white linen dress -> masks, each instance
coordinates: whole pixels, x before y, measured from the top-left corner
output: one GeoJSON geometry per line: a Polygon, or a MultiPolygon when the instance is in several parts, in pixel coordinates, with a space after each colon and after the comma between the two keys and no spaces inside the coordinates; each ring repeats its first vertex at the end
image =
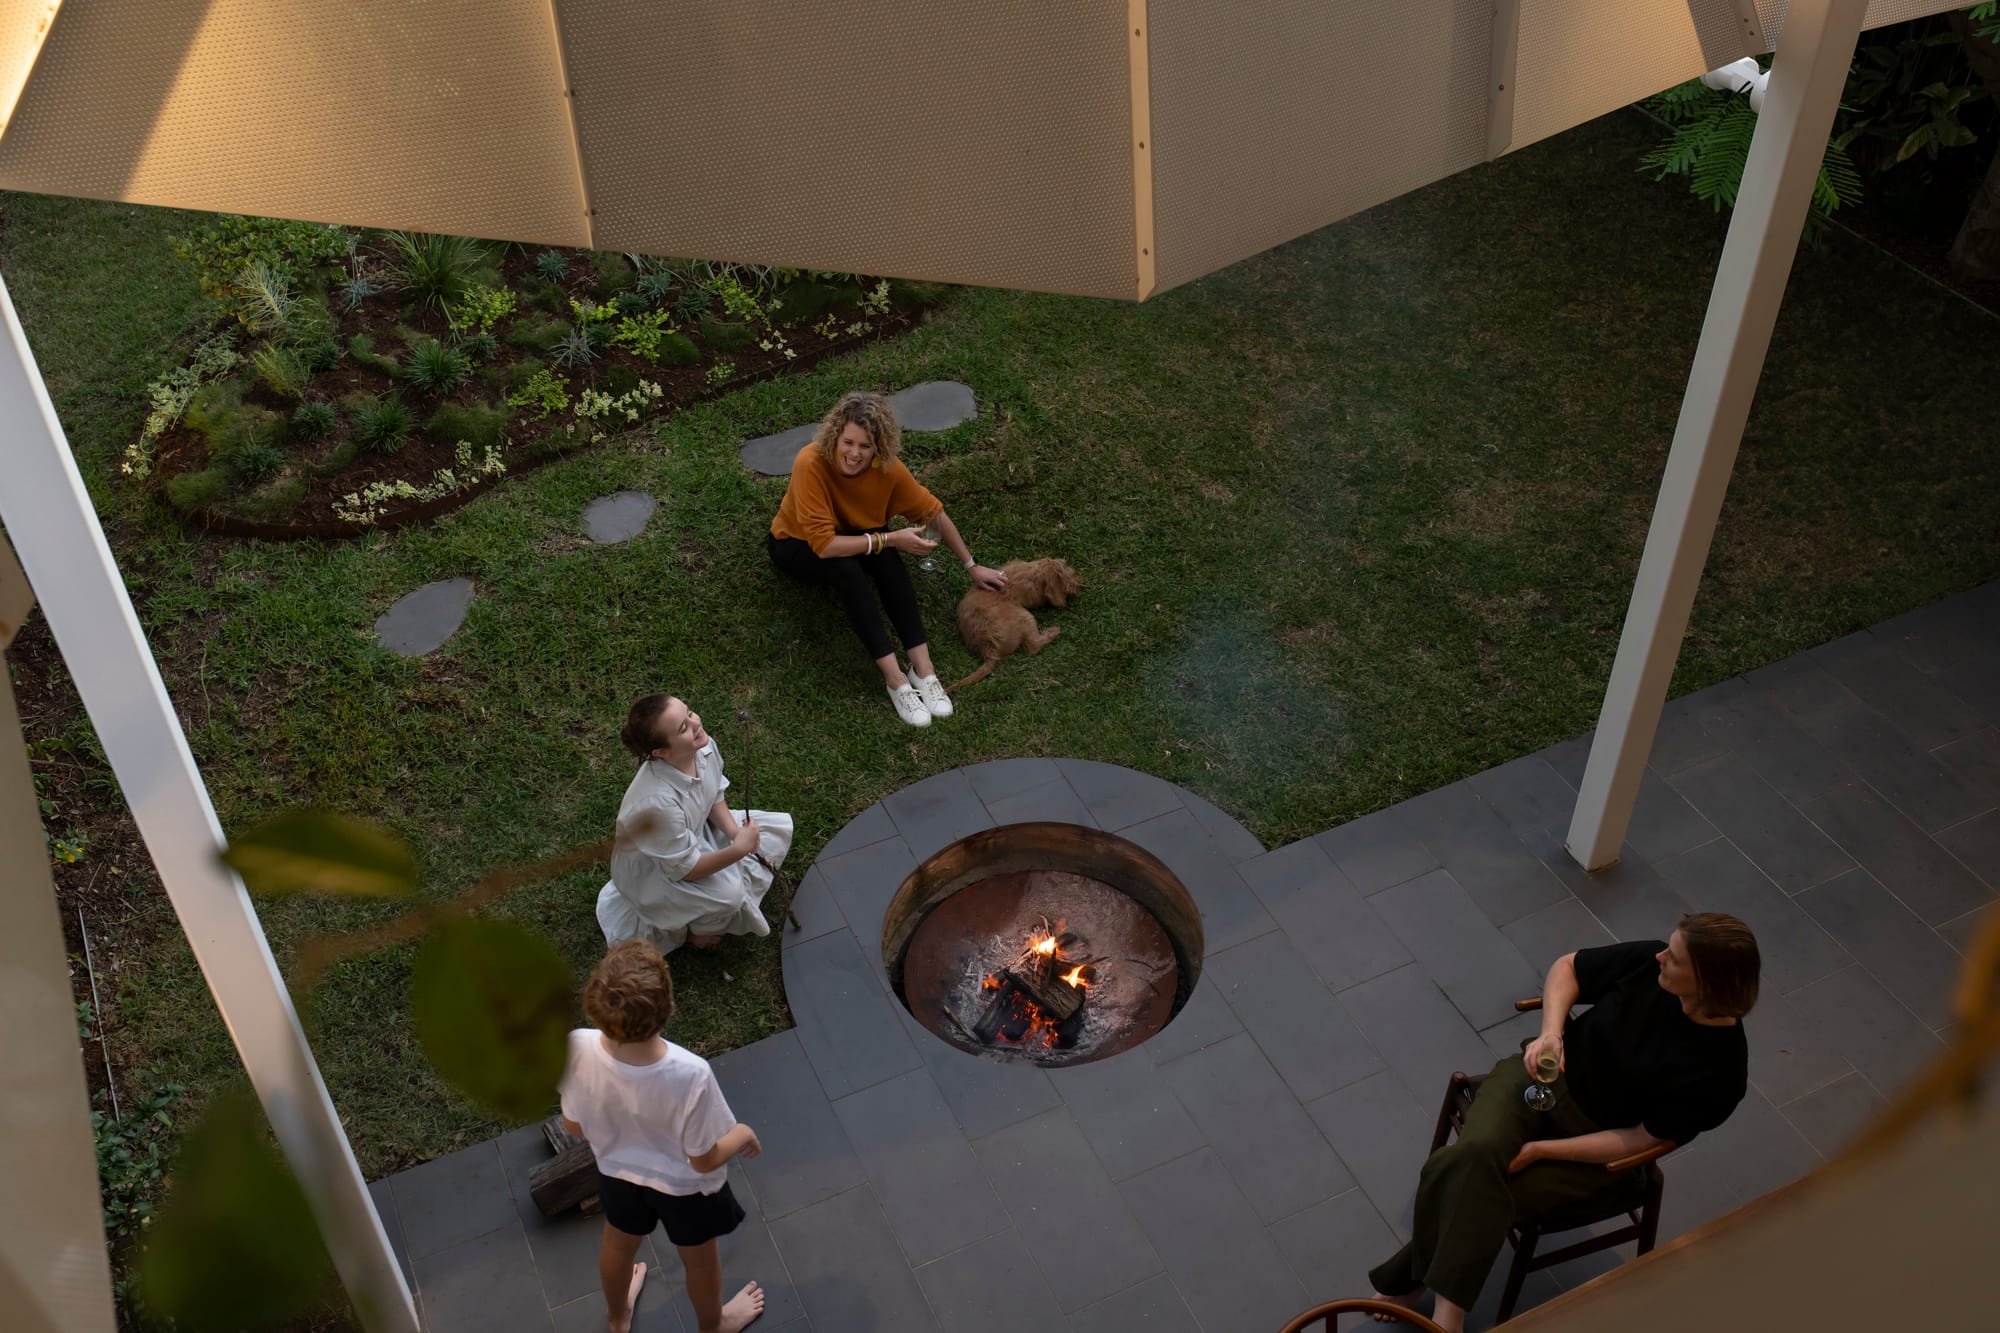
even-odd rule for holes
{"type": "MultiPolygon", "coordinates": [[[[608,946],[636,938],[648,939],[664,954],[678,947],[691,935],[768,934],[770,929],[760,906],[773,881],[773,871],[749,855],[700,880],[684,878],[703,854],[728,846],[729,841],[707,818],[729,784],[713,737],[696,754],[697,773],[691,777],[664,760],[649,759],[640,766],[620,805],[611,879],[599,893],[596,912],[608,946]],[[652,816],[649,829],[636,831],[646,815],[652,816]]],[[[793,840],[794,822],[787,813],[751,811],[760,828],[759,851],[772,868],[781,865],[793,840]]],[[[746,812],[731,808],[740,824],[746,812]]]]}

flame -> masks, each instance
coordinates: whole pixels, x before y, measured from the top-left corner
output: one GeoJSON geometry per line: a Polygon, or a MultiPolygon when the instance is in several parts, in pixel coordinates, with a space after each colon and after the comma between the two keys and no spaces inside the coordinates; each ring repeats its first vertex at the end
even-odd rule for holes
{"type": "Polygon", "coordinates": [[[1048,936],[1034,943],[1032,947],[1034,952],[1045,955],[1052,955],[1056,952],[1057,944],[1054,936],[1048,936]]]}
{"type": "Polygon", "coordinates": [[[1078,965],[1060,979],[1074,988],[1083,988],[1088,985],[1083,976],[1083,965],[1078,965]]]}

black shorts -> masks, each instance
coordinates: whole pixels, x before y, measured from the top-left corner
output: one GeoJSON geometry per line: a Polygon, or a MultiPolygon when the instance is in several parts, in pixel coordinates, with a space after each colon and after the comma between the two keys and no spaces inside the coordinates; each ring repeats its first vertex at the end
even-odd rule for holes
{"type": "Polygon", "coordinates": [[[599,1196],[605,1221],[620,1232],[642,1236],[652,1233],[656,1223],[662,1224],[670,1241],[678,1247],[696,1247],[734,1231],[746,1215],[727,1183],[712,1194],[676,1195],[599,1173],[599,1196]]]}

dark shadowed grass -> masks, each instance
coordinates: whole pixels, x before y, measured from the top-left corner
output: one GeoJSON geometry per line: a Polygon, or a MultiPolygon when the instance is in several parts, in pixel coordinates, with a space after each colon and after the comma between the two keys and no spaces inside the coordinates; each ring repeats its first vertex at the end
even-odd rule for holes
{"type": "MultiPolygon", "coordinates": [[[[141,415],[134,390],[192,310],[163,246],[113,227],[58,250],[9,234],[6,269],[86,466],[121,528],[121,555],[226,826],[307,801],[385,819],[417,844],[434,894],[604,834],[630,771],[612,736],[631,696],[661,687],[690,698],[741,775],[735,709],[754,708],[752,796],[798,816],[797,872],[848,817],[915,778],[1009,755],[1075,755],[1133,766],[1201,791],[1274,846],[1580,732],[1593,723],[1719,250],[1720,224],[1679,192],[1650,185],[1631,166],[1651,129],[1612,117],[1137,306],[1020,293],[967,291],[912,336],[680,415],[650,435],[524,476],[437,525],[335,545],[212,545],[180,533],[105,480],[141,415]],[[733,456],[741,439],[815,418],[841,390],[962,379],[980,398],[977,422],[907,440],[910,463],[946,501],[984,560],[1059,554],[1089,581],[1052,648],[967,691],[960,716],[921,733],[899,727],[832,604],[775,577],[760,544],[784,483],[746,475],[733,456]],[[421,582],[463,574],[479,585],[465,628],[436,655],[405,662],[372,645],[373,618],[421,582]],[[662,505],[642,537],[612,549],[582,541],[578,513],[593,495],[647,489],[662,505]],[[125,302],[112,265],[149,293],[123,316],[151,331],[113,364],[79,316],[75,282],[125,302]]],[[[1707,684],[2000,573],[1997,325],[1906,270],[1841,238],[1798,264],[1675,687],[1707,684]]],[[[373,1174],[490,1134],[496,1125],[449,1094],[416,1055],[404,1009],[409,949],[340,966],[313,1002],[315,1047],[364,1164],[373,1174]]],[[[125,970],[119,1034],[125,1053],[202,1087],[224,1076],[233,1059],[183,946],[162,928],[125,970]]],[[[675,1038],[711,1054],[786,1027],[775,937],[675,959],[682,1005],[675,1038]]],[[[590,910],[601,870],[519,892],[499,910],[546,930],[581,972],[602,947],[590,910]]],[[[381,908],[287,902],[265,912],[281,959],[309,934],[377,921],[381,908]]],[[[961,576],[917,576],[948,678],[973,665],[950,627],[961,576]]],[[[106,206],[35,203],[83,228],[106,206]]]]}

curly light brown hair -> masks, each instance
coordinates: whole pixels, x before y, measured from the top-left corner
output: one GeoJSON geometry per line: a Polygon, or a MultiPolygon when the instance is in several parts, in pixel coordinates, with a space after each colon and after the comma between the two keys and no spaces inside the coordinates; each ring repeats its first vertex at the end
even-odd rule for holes
{"type": "Polygon", "coordinates": [[[1741,1018],[1749,1013],[1758,999],[1761,957],[1754,934],[1744,922],[1729,913],[1689,913],[1680,917],[1675,928],[1681,933],[1696,979],[1699,1006],[1708,1015],[1720,1018],[1741,1018]]]}
{"type": "Polygon", "coordinates": [[[642,1042],[657,1036],[675,1011],[672,978],[666,961],[651,942],[631,939],[612,948],[594,968],[583,990],[583,1009],[587,1020],[617,1042],[642,1042]]]}
{"type": "Polygon", "coordinates": [[[844,396],[827,412],[813,440],[823,460],[832,464],[838,439],[847,425],[858,424],[866,431],[875,449],[877,461],[895,459],[899,452],[902,432],[894,410],[885,395],[868,391],[852,391],[844,396]]]}

